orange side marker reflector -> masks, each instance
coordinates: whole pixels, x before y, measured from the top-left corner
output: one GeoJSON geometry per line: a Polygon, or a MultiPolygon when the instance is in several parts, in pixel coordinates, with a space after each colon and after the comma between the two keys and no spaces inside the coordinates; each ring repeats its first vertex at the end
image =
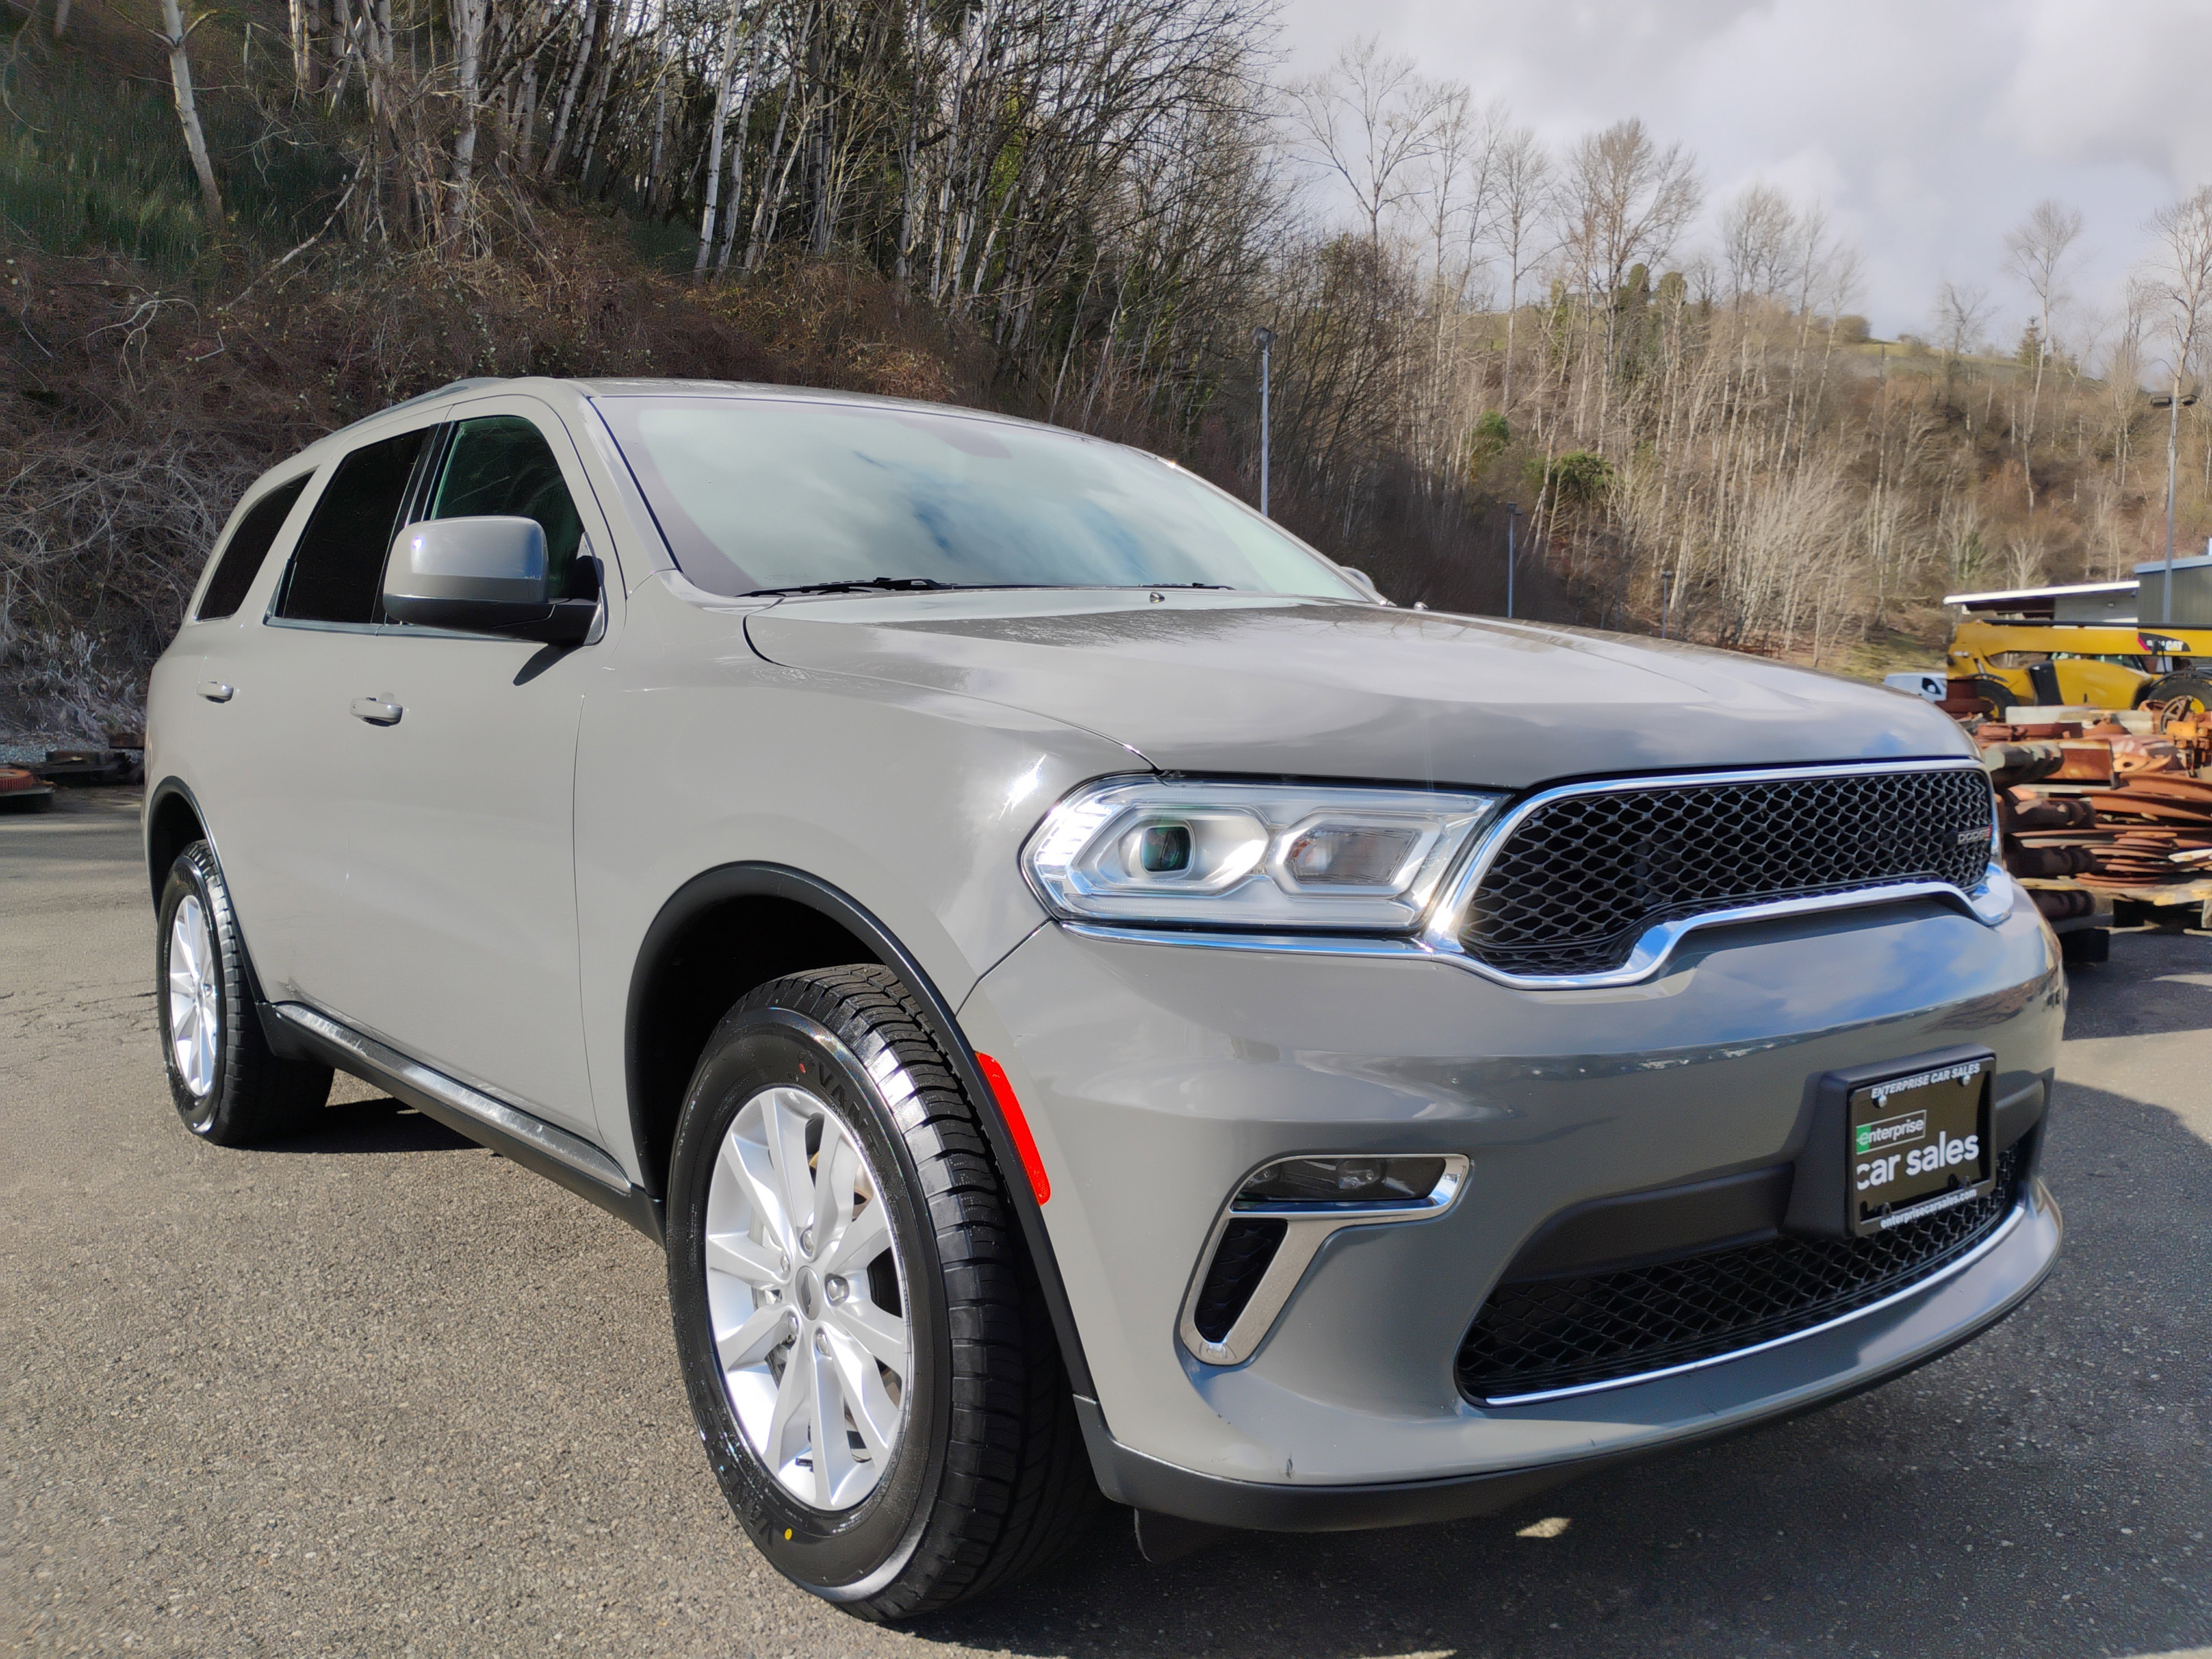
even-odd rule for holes
{"type": "Polygon", "coordinates": [[[1037,1202],[1042,1206],[1048,1201],[1051,1194],[1050,1181],[1025,1117],[1004,1068],[990,1055],[977,1054],[978,1066],[993,1093],[1037,1202]]]}

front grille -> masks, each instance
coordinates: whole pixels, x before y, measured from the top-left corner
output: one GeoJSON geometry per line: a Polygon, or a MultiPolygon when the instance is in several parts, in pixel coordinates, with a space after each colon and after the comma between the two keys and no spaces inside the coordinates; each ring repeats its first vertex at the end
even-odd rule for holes
{"type": "Polygon", "coordinates": [[[1520,975],[1553,976],[1606,972],[1621,967],[1646,929],[1661,921],[1750,902],[1934,879],[1970,890],[1982,884],[1989,860],[1993,800],[1985,773],[1978,768],[1628,788],[1565,796],[1538,807],[1512,830],[1472,895],[1460,942],[1476,960],[1520,975]]]}
{"type": "Polygon", "coordinates": [[[2000,1153],[1990,1194],[1877,1236],[1845,1241],[1781,1237],[1619,1272],[1559,1277],[1501,1285],[1486,1303],[1463,1340],[1455,1367],[1460,1389],[1475,1401],[1539,1393],[1635,1376],[1726,1354],[1807,1329],[1881,1300],[1938,1270],[1986,1238],[2012,1209],[2018,1197],[2014,1152],[2000,1153]]]}

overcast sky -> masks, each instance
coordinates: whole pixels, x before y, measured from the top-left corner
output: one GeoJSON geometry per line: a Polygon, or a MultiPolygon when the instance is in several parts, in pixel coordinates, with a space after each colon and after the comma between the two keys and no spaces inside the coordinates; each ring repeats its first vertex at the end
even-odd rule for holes
{"type": "Polygon", "coordinates": [[[1802,198],[1819,196],[1865,257],[1861,304],[1880,336],[1926,328],[1936,287],[1944,277],[1986,288],[2001,305],[1992,332],[2010,344],[2029,310],[2026,295],[2003,276],[2002,236],[2045,196],[2076,206],[2086,218],[2074,287],[2087,308],[2112,308],[2127,270],[2145,251],[2144,222],[2157,208],[2212,179],[2212,0],[1287,0],[1285,45],[1292,73],[1320,67],[1354,33],[1373,33],[1433,76],[1467,82],[1481,99],[1506,98],[1517,118],[1559,144],[1631,114],[1698,153],[1713,205],[1748,183],[1765,179],[1802,198]]]}

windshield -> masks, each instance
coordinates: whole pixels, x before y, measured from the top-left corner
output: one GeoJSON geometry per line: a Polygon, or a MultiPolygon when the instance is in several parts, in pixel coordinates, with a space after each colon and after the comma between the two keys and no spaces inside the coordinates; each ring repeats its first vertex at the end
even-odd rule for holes
{"type": "Polygon", "coordinates": [[[1225,494],[1168,464],[1123,447],[1071,434],[949,412],[757,398],[610,398],[598,400],[686,578],[724,595],[856,586],[1211,586],[1267,593],[1364,600],[1367,597],[1319,556],[1225,494]]]}

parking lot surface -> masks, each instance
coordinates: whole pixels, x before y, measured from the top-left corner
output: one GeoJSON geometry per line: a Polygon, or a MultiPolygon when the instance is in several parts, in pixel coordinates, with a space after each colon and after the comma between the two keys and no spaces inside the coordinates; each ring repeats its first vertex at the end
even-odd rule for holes
{"type": "Polygon", "coordinates": [[[1054,1577],[899,1630],[866,1627],[795,1591],[759,1562],[729,1516],[700,1452],[675,1364],[659,1251],[601,1212],[344,1079],[324,1128],[280,1147],[235,1152],[194,1142],[170,1106],[154,1036],[150,908],[131,793],[80,792],[51,813],[0,820],[0,1644],[31,1653],[830,1655],[1582,1656],[1614,1653],[2106,1656],[2212,1651],[2212,937],[2124,933],[2107,965],[2077,971],[2047,1173],[2067,1216],[2067,1246],[2056,1275],[2023,1311],[1972,1346],[1838,1407],[1714,1447],[1565,1486],[1498,1519],[1376,1534],[1242,1538],[1169,1567],[1147,1566],[1116,1527],[1054,1577]]]}

